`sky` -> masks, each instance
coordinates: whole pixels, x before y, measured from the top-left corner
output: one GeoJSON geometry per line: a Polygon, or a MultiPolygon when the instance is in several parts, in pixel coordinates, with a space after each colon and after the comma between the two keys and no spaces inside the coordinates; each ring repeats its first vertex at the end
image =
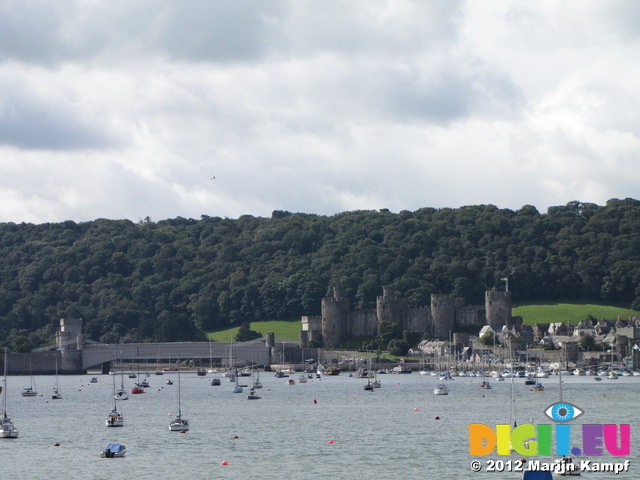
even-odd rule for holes
{"type": "Polygon", "coordinates": [[[635,0],[539,0],[535,2],[500,0],[312,0],[154,1],[58,0],[54,2],[3,0],[0,4],[0,222],[83,222],[101,218],[157,221],[170,218],[269,216],[275,210],[327,215],[356,210],[410,210],[489,204],[514,210],[531,204],[544,214],[548,207],[579,201],[603,205],[611,198],[640,198],[640,3],[635,0]]]}

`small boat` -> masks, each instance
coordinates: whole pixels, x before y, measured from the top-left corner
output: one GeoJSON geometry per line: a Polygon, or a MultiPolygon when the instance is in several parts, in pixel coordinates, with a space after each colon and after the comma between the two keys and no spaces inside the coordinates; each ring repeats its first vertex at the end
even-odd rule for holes
{"type": "Polygon", "coordinates": [[[293,379],[289,378],[287,381],[287,385],[295,385],[295,381],[293,379]]]}
{"type": "Polygon", "coordinates": [[[538,383],[537,382],[532,390],[533,391],[544,391],[544,386],[542,384],[538,383]]]}
{"type": "Polygon", "coordinates": [[[165,383],[167,384],[165,385],[173,385],[173,380],[172,380],[169,378],[168,378],[165,383]]]}
{"type": "Polygon", "coordinates": [[[59,389],[58,384],[58,373],[57,358],[56,361],[56,381],[54,386],[52,395],[52,399],[62,399],[62,395],[59,389]]]}
{"type": "Polygon", "coordinates": [[[181,378],[180,371],[178,368],[178,414],[173,418],[169,424],[169,430],[181,432],[189,430],[189,423],[187,419],[182,417],[181,408],[181,384],[180,380],[181,378]]]}
{"type": "Polygon", "coordinates": [[[221,379],[216,377],[215,377],[211,379],[210,385],[213,386],[220,386],[221,384],[221,379]]]}
{"type": "Polygon", "coordinates": [[[101,452],[101,458],[115,458],[124,457],[126,453],[126,446],[123,444],[108,444],[106,448],[101,452]]]}
{"type": "Polygon", "coordinates": [[[24,387],[21,393],[23,397],[33,397],[37,396],[37,391],[33,388],[35,387],[24,387]]]}
{"type": "Polygon", "coordinates": [[[243,387],[242,387],[237,384],[232,388],[232,393],[242,393],[243,391],[243,387]]]}
{"type": "Polygon", "coordinates": [[[525,380],[524,384],[527,385],[534,385],[537,383],[533,374],[528,374],[525,380]]]}
{"type": "Polygon", "coordinates": [[[554,461],[554,474],[561,476],[581,476],[580,465],[573,463],[573,458],[564,456],[559,458],[554,461]]]}
{"type": "Polygon", "coordinates": [[[373,385],[369,380],[368,383],[364,386],[364,390],[367,391],[373,391],[374,388],[373,385]]]}
{"type": "Polygon", "coordinates": [[[307,383],[307,379],[305,375],[300,375],[298,381],[298,383],[307,383]]]}
{"type": "Polygon", "coordinates": [[[256,394],[254,390],[250,390],[249,394],[247,396],[248,399],[251,400],[256,400],[261,399],[261,396],[257,394],[256,394]]]}
{"type": "Polygon", "coordinates": [[[522,480],[553,480],[553,475],[551,471],[528,470],[523,472],[522,480]]]}
{"type": "Polygon", "coordinates": [[[141,384],[135,383],[131,391],[131,394],[141,394],[145,393],[145,390],[143,389],[141,384]]]}
{"type": "Polygon", "coordinates": [[[207,372],[206,369],[202,368],[198,368],[196,372],[197,376],[206,376],[207,372]]]}
{"type": "Polygon", "coordinates": [[[447,386],[443,384],[438,384],[434,390],[434,394],[437,395],[448,395],[449,391],[448,387],[447,386]]]}
{"type": "Polygon", "coordinates": [[[3,411],[2,422],[0,426],[0,438],[12,438],[10,439],[18,438],[19,432],[10,419],[7,414],[7,349],[5,346],[4,365],[4,388],[2,388],[3,400],[3,411]]]}
{"type": "Polygon", "coordinates": [[[92,377],[90,381],[90,383],[98,383],[98,381],[97,377],[92,377]]]}
{"type": "Polygon", "coordinates": [[[120,427],[124,426],[124,417],[117,411],[116,398],[115,377],[112,377],[113,381],[113,391],[114,403],[113,410],[110,412],[105,421],[105,425],[108,427],[120,427]]]}
{"type": "Polygon", "coordinates": [[[593,380],[598,382],[602,380],[603,379],[599,376],[595,376],[594,378],[595,379],[593,380]]]}
{"type": "Polygon", "coordinates": [[[618,374],[614,371],[610,371],[607,377],[607,378],[611,380],[615,380],[618,379],[618,374]]]}
{"type": "Polygon", "coordinates": [[[240,373],[241,376],[246,377],[251,376],[251,370],[248,368],[243,368],[240,373]]]}
{"type": "Polygon", "coordinates": [[[253,389],[259,389],[263,388],[263,384],[260,381],[260,376],[258,371],[255,375],[253,383],[253,389]]]}
{"type": "Polygon", "coordinates": [[[114,396],[115,400],[128,400],[129,396],[126,390],[122,384],[121,388],[117,390],[114,396]]]}
{"type": "Polygon", "coordinates": [[[139,386],[143,388],[149,388],[150,386],[147,380],[141,380],[143,381],[139,382],[139,386]]]}
{"type": "Polygon", "coordinates": [[[29,360],[30,368],[30,386],[28,387],[23,388],[22,392],[22,396],[25,397],[33,397],[37,396],[37,391],[35,385],[35,380],[33,375],[31,371],[31,356],[29,360]]]}
{"type": "Polygon", "coordinates": [[[489,382],[485,381],[483,381],[482,383],[481,381],[480,387],[484,389],[492,389],[492,388],[489,382]]]}
{"type": "Polygon", "coordinates": [[[112,411],[108,416],[105,421],[105,425],[108,427],[120,427],[124,426],[124,419],[122,415],[118,412],[117,411],[115,407],[112,411]]]}

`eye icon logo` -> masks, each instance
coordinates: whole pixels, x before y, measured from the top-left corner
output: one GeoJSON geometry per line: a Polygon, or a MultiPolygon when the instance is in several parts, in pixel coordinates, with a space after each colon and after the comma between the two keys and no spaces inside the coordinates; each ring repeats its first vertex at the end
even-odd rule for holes
{"type": "Polygon", "coordinates": [[[549,418],[557,422],[567,422],[576,419],[584,413],[581,409],[576,406],[569,403],[563,402],[559,402],[549,406],[544,412],[549,418]]]}

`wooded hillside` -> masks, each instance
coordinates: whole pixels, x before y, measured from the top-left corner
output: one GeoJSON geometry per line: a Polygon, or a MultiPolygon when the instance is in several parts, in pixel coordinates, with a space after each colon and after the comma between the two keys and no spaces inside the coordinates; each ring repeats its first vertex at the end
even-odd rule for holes
{"type": "Polygon", "coordinates": [[[603,206],[574,202],[541,213],[531,205],[514,211],[489,205],[467,206],[455,209],[424,208],[414,212],[356,211],[327,216],[275,211],[270,219],[246,216],[236,219],[202,216],[200,220],[179,218],[159,221],[98,220],[82,223],[0,224],[0,336],[8,346],[49,344],[61,318],[83,318],[87,338],[106,342],[195,340],[203,337],[203,332],[227,327],[249,320],[278,319],[320,314],[320,299],[330,293],[335,285],[344,287],[355,308],[373,308],[383,285],[391,285],[413,305],[429,305],[431,293],[453,293],[481,305],[485,289],[504,288],[500,278],[507,275],[514,300],[590,299],[617,302],[640,310],[640,201],[611,199],[603,206]]]}

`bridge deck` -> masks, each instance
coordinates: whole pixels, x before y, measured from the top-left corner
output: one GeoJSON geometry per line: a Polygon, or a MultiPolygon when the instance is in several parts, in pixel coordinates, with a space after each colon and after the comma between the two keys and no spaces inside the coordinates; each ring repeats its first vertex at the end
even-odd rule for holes
{"type": "Polygon", "coordinates": [[[119,361],[141,360],[166,362],[180,358],[187,359],[193,359],[228,358],[232,355],[234,359],[250,363],[266,364],[271,362],[270,351],[265,345],[264,339],[250,342],[236,343],[201,342],[155,343],[125,344],[85,344],[82,350],[82,368],[87,369],[96,367],[107,362],[119,361]]]}

